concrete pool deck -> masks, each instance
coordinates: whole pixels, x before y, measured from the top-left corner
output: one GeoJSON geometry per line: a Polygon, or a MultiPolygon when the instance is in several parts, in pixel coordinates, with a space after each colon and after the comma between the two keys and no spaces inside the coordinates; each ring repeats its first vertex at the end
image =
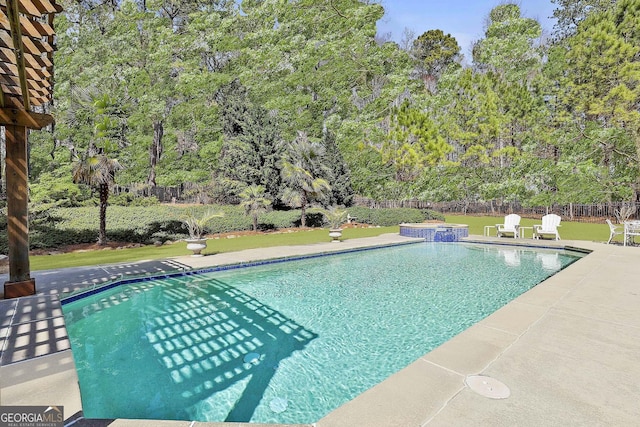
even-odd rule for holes
{"type": "MultiPolygon", "coordinates": [[[[538,245],[550,247],[575,247],[590,250],[590,254],[522,295],[496,312],[316,422],[316,427],[399,426],[568,426],[637,425],[640,418],[640,363],[640,248],[581,241],[536,241],[529,239],[501,239],[472,236],[468,240],[488,243],[538,245]],[[486,375],[509,386],[511,396],[505,399],[490,399],[474,392],[464,383],[467,375],[486,375]]],[[[0,405],[64,405],[66,418],[76,414],[69,424],[80,426],[240,426],[249,424],[169,422],[130,420],[85,420],[80,418],[81,404],[75,369],[57,299],[55,288],[67,291],[103,280],[97,271],[74,269],[64,278],[63,272],[34,273],[40,296],[0,301],[0,405]],[[56,285],[46,286],[47,278],[56,285]]],[[[189,267],[200,268],[223,264],[379,245],[415,240],[394,234],[334,243],[259,249],[196,258],[179,256],[162,265],[145,265],[134,271],[138,274],[189,267]]]]}

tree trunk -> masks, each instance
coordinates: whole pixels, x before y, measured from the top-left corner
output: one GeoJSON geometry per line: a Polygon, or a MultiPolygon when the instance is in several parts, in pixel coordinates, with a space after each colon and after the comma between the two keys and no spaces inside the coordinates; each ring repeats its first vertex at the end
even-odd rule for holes
{"type": "Polygon", "coordinates": [[[304,228],[306,227],[306,211],[307,199],[306,192],[303,191],[301,195],[301,227],[304,228]]]}
{"type": "Polygon", "coordinates": [[[153,137],[152,142],[149,153],[150,169],[147,181],[148,186],[156,187],[156,166],[160,159],[162,152],[163,125],[163,121],[153,121],[153,137]]]}
{"type": "Polygon", "coordinates": [[[257,231],[258,221],[258,216],[259,215],[255,214],[253,216],[253,231],[255,232],[257,231]]]}
{"type": "Polygon", "coordinates": [[[99,197],[100,201],[99,214],[99,230],[98,245],[104,245],[107,243],[106,230],[106,215],[108,200],[109,192],[109,188],[108,184],[100,184],[99,189],[99,197]]]}

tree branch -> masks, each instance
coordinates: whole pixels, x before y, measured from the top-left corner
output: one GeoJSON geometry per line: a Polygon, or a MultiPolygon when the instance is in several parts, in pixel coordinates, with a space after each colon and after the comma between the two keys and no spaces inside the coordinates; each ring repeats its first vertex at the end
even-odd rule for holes
{"type": "Polygon", "coordinates": [[[335,6],[334,1],[335,0],[330,0],[330,4],[331,6],[338,15],[345,19],[348,19],[348,17],[341,13],[341,11],[335,6]]]}

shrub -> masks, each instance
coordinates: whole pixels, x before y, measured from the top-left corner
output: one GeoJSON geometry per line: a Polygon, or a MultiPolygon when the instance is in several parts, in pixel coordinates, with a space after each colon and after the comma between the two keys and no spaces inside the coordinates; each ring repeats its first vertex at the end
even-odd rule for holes
{"type": "Polygon", "coordinates": [[[61,207],[71,207],[80,206],[83,201],[91,198],[91,191],[88,187],[79,185],[74,183],[72,177],[72,165],[68,164],[53,171],[44,171],[38,178],[36,182],[30,184],[29,189],[29,195],[31,202],[38,204],[46,203],[61,207]]]}
{"type": "Polygon", "coordinates": [[[260,225],[269,229],[288,228],[296,227],[296,222],[300,224],[301,212],[298,210],[288,210],[286,211],[271,211],[260,215],[260,225]]]}
{"type": "Polygon", "coordinates": [[[134,194],[130,193],[122,193],[117,195],[113,195],[109,197],[109,204],[115,206],[127,206],[136,207],[153,206],[161,204],[156,196],[144,197],[139,197],[134,194]]]}
{"type": "MultiPolygon", "coordinates": [[[[147,244],[151,244],[155,241],[177,240],[188,237],[181,218],[188,208],[180,205],[154,205],[152,206],[110,206],[107,211],[107,236],[108,240],[147,244]]],[[[39,204],[30,208],[30,245],[32,249],[38,248],[47,249],[70,245],[96,242],[99,228],[99,215],[97,206],[69,208],[59,208],[52,204],[39,204]]],[[[431,219],[444,219],[442,215],[436,212],[413,209],[373,209],[362,207],[347,208],[348,215],[357,218],[356,222],[382,226],[391,226],[406,222],[420,222],[431,219]]],[[[207,224],[206,233],[211,234],[252,230],[252,219],[240,205],[200,205],[190,209],[202,213],[208,210],[224,213],[224,217],[214,218],[207,224]]],[[[266,230],[300,227],[301,210],[287,210],[285,211],[271,211],[260,215],[259,229],[266,230]]],[[[326,227],[323,209],[313,208],[307,211],[307,221],[310,227],[326,227]]],[[[7,233],[0,234],[0,253],[8,254],[7,233]]],[[[0,215],[0,229],[6,229],[6,215],[0,215]]]]}
{"type": "Polygon", "coordinates": [[[421,212],[424,216],[425,221],[426,220],[430,220],[445,221],[445,215],[442,213],[432,210],[426,209],[422,209],[421,212]]]}
{"type": "Polygon", "coordinates": [[[381,226],[391,226],[398,225],[401,223],[419,223],[424,221],[427,219],[424,213],[417,209],[404,208],[376,209],[361,207],[352,207],[347,209],[349,217],[355,217],[357,222],[362,223],[381,226]]]}
{"type": "Polygon", "coordinates": [[[92,229],[70,230],[64,230],[52,228],[43,228],[32,230],[30,233],[30,249],[48,249],[71,245],[87,243],[95,243],[97,240],[97,230],[92,229]]]}

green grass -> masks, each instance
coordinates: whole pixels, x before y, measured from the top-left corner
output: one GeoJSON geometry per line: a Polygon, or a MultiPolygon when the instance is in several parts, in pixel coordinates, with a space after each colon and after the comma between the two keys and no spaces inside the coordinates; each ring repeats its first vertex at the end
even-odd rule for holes
{"type": "MultiPolygon", "coordinates": [[[[178,243],[158,247],[154,246],[119,250],[107,250],[65,254],[32,256],[30,260],[32,271],[82,266],[106,264],[168,258],[189,255],[185,242],[178,243]]],[[[291,245],[303,245],[329,241],[328,232],[325,228],[288,233],[249,235],[239,236],[235,238],[213,239],[208,239],[208,246],[203,254],[211,254],[238,251],[246,249],[291,245]]],[[[563,221],[559,230],[563,240],[581,240],[606,242],[609,236],[609,230],[607,224],[595,224],[563,221]]],[[[503,221],[503,217],[491,217],[459,216],[451,215],[446,217],[446,222],[468,224],[470,235],[483,235],[484,225],[494,225],[503,221]]],[[[343,230],[343,239],[350,239],[364,237],[371,237],[386,233],[396,233],[400,230],[398,226],[375,228],[352,228],[343,230]]],[[[536,224],[540,224],[540,220],[523,218],[520,225],[530,227],[536,224]]],[[[526,230],[526,237],[531,238],[531,230],[526,230]]]]}
{"type": "MultiPolygon", "coordinates": [[[[30,256],[30,262],[31,270],[35,271],[73,267],[169,258],[179,256],[185,256],[192,253],[186,249],[186,242],[178,242],[173,244],[158,247],[154,246],[117,250],[103,250],[50,255],[30,256]]],[[[238,251],[248,249],[292,245],[303,245],[330,241],[327,229],[316,229],[312,230],[288,233],[249,235],[239,236],[235,238],[209,239],[207,243],[208,247],[203,253],[210,254],[238,251]]],[[[381,234],[399,232],[399,226],[371,228],[351,228],[343,230],[343,239],[348,239],[377,236],[381,234]]]]}
{"type": "MultiPolygon", "coordinates": [[[[599,224],[562,221],[559,230],[560,235],[563,240],[581,240],[606,242],[609,237],[609,227],[605,224],[599,224]]],[[[491,217],[461,216],[447,215],[446,221],[452,223],[460,223],[469,225],[469,234],[483,235],[484,226],[489,225],[494,225],[503,222],[504,217],[491,217]]],[[[522,218],[520,222],[520,226],[531,227],[535,224],[541,224],[540,219],[534,219],[522,218]]],[[[531,230],[525,230],[527,239],[531,237],[531,230]]],[[[496,230],[492,230],[493,236],[496,230]]],[[[622,237],[616,237],[619,241],[622,237]]]]}

